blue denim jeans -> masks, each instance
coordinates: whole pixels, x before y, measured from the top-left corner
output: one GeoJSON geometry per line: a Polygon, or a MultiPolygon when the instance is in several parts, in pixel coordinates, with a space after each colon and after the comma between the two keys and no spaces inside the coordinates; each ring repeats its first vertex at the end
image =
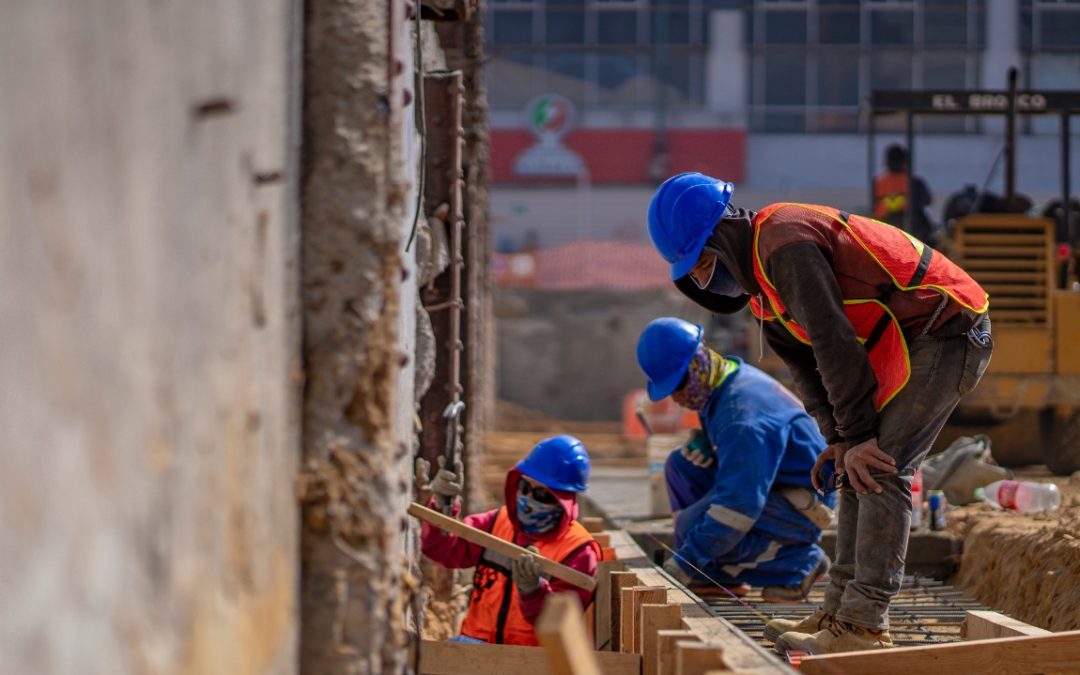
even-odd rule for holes
{"type": "MultiPolygon", "coordinates": [[[[990,360],[993,344],[981,345],[965,336],[940,339],[923,335],[909,342],[911,376],[907,386],[880,412],[878,445],[897,460],[897,474],[871,473],[884,491],[880,494],[858,494],[849,488],[842,490],[839,502],[835,559],[825,597],[824,609],[846,622],[876,630],[887,629],[889,600],[901,589],[911,514],[911,485],[913,476],[962,396],[971,391],[981,378],[990,360]]],[[[989,331],[988,317],[983,326],[989,331]]]]}

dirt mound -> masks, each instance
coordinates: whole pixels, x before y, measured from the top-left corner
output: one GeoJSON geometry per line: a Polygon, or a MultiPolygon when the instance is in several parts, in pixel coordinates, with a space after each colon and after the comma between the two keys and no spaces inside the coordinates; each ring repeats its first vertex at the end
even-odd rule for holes
{"type": "Polygon", "coordinates": [[[1063,494],[1062,508],[1052,513],[1028,514],[994,511],[983,505],[965,507],[950,514],[952,521],[950,529],[965,535],[964,550],[958,580],[959,584],[981,602],[1030,624],[1054,631],[1080,630],[1080,536],[1080,471],[1070,478],[1055,480],[1063,494]]]}

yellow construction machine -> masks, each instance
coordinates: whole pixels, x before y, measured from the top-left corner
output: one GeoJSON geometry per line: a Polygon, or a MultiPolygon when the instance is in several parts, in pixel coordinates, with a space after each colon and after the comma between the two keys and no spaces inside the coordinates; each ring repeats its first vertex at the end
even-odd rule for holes
{"type": "Polygon", "coordinates": [[[1004,115],[1007,121],[1003,155],[1005,159],[1005,204],[1015,203],[1015,132],[1017,115],[1058,115],[1061,121],[1061,183],[1063,215],[1060,221],[1018,213],[974,213],[956,219],[947,247],[950,257],[963,266],[990,294],[992,327],[995,346],[991,364],[979,386],[964,398],[939,441],[946,445],[959,433],[984,432],[992,438],[994,456],[1003,464],[1045,463],[1054,473],[1065,474],[1080,470],[1080,284],[1076,283],[1077,229],[1070,209],[1069,142],[1069,117],[1080,112],[1080,91],[1017,91],[1012,73],[1007,91],[875,91],[871,97],[870,154],[873,158],[874,119],[881,115],[905,114],[910,173],[914,160],[913,116],[919,115],[1004,115]]]}

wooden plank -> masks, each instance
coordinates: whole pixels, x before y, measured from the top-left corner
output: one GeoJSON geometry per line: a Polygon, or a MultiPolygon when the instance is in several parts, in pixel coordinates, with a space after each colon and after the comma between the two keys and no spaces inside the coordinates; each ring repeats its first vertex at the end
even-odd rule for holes
{"type": "Polygon", "coordinates": [[[665,605],[667,601],[667,589],[663,586],[656,586],[652,587],[640,587],[639,591],[634,593],[633,626],[632,638],[633,648],[629,651],[641,654],[643,649],[642,636],[642,607],[647,604],[665,605]]]}
{"type": "Polygon", "coordinates": [[[489,533],[470,526],[462,522],[414,502],[408,508],[409,514],[438,528],[456,535],[470,542],[515,559],[526,552],[536,558],[542,571],[549,575],[586,590],[593,591],[596,587],[596,581],[593,577],[529,551],[508,541],[496,537],[489,533]]]}
{"type": "Polygon", "coordinates": [[[676,659],[676,644],[696,641],[699,639],[689,630],[659,630],[657,634],[657,675],[675,675],[677,666],[676,659]]]}
{"type": "Polygon", "coordinates": [[[1013,675],[1034,675],[1044,673],[1075,673],[1080,659],[1080,630],[1041,636],[1032,636],[966,641],[929,646],[891,649],[886,652],[876,650],[807,657],[802,659],[800,671],[809,675],[833,674],[856,675],[908,675],[915,672],[954,673],[1009,673],[1013,675]]]}
{"type": "Polygon", "coordinates": [[[619,651],[626,653],[636,653],[634,646],[635,617],[634,612],[634,594],[641,587],[635,586],[625,588],[621,589],[619,635],[619,651]]]}
{"type": "MultiPolygon", "coordinates": [[[[421,643],[419,673],[426,675],[546,675],[550,672],[547,655],[541,647],[432,641],[426,640],[421,643]]],[[[635,654],[623,654],[608,652],[593,652],[602,672],[606,674],[639,673],[640,656],[635,654]]]]}
{"type": "MultiPolygon", "coordinates": [[[[776,657],[757,644],[727,621],[711,614],[700,604],[700,600],[683,589],[675,587],[671,581],[644,553],[628,533],[620,530],[611,532],[611,542],[620,552],[620,559],[638,576],[640,585],[658,586],[663,585],[668,587],[668,602],[681,606],[683,617],[683,627],[691,632],[701,641],[719,645],[725,649],[725,659],[731,664],[731,668],[747,673],[778,674],[791,671],[776,657]]],[[[667,673],[674,673],[674,663],[667,673]]]]}
{"type": "Polygon", "coordinates": [[[638,637],[640,631],[639,622],[641,606],[646,603],[660,604],[666,602],[666,588],[662,586],[653,587],[643,586],[633,586],[622,590],[620,608],[621,612],[620,631],[620,652],[640,653],[641,649],[638,637]]]}
{"type": "Polygon", "coordinates": [[[578,519],[582,526],[589,532],[594,534],[602,532],[605,527],[604,518],[593,516],[588,517],[582,517],[578,519]]]}
{"type": "Polygon", "coordinates": [[[596,649],[601,650],[609,649],[611,645],[612,607],[612,588],[610,575],[614,572],[624,571],[626,567],[625,563],[617,561],[603,561],[598,564],[597,577],[597,590],[594,603],[595,609],[595,633],[596,649]]]}
{"type": "Polygon", "coordinates": [[[681,607],[676,604],[643,604],[641,608],[640,622],[641,648],[643,675],[658,675],[658,665],[659,650],[658,632],[664,630],[679,630],[682,625],[682,614],[681,607]]]}
{"type": "Polygon", "coordinates": [[[610,577],[611,599],[610,608],[610,647],[612,651],[621,652],[621,594],[623,589],[639,584],[639,580],[635,572],[611,572],[610,577]]]}
{"type": "Polygon", "coordinates": [[[705,675],[710,671],[726,670],[727,666],[723,658],[723,651],[721,647],[698,642],[680,641],[675,644],[676,675],[705,675]]]}
{"type": "Polygon", "coordinates": [[[610,547],[610,535],[604,532],[599,532],[592,535],[593,538],[601,549],[610,547]]]}
{"type": "Polygon", "coordinates": [[[547,656],[551,675],[601,675],[600,667],[588,638],[579,600],[574,594],[560,593],[547,598],[535,626],[537,638],[547,656]]]}
{"type": "Polygon", "coordinates": [[[1027,624],[1015,619],[993,611],[977,610],[970,610],[965,613],[965,618],[961,628],[961,636],[966,640],[974,640],[1021,636],[1028,636],[1051,635],[1050,631],[1027,624]]]}

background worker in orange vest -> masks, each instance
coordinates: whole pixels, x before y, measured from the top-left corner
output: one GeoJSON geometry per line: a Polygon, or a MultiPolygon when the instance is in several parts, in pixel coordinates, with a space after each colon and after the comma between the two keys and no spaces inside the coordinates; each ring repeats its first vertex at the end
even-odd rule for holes
{"type": "MultiPolygon", "coordinates": [[[[494,510],[465,517],[464,522],[506,540],[533,549],[545,557],[594,577],[601,549],[577,519],[578,509],[576,494],[586,491],[590,469],[589,457],[581,441],[571,436],[561,435],[540,441],[507,475],[504,490],[505,505],[494,510]]],[[[544,578],[535,559],[526,554],[515,560],[483,548],[424,523],[422,533],[422,553],[447,568],[476,568],[468,610],[458,640],[505,644],[538,645],[534,625],[549,594],[575,591],[585,608],[592,599],[592,593],[560,580],[544,578]]],[[[440,457],[440,470],[429,485],[427,481],[429,466],[425,460],[417,460],[417,489],[420,495],[433,493],[432,498],[453,501],[455,517],[460,511],[459,495],[464,481],[460,461],[452,471],[444,467],[440,457]]]]}
{"type": "Polygon", "coordinates": [[[675,175],[658,188],[649,206],[648,227],[652,242],[671,267],[671,278],[683,293],[712,312],[733,313],[749,303],[770,345],[789,367],[801,398],[829,444],[811,471],[816,489],[834,489],[833,476],[843,476],[847,484],[840,491],[836,549],[823,607],[804,621],[775,620],[767,625],[780,647],[824,653],[889,647],[888,605],[901,586],[910,521],[912,477],[961,397],[975,387],[989,363],[992,347],[987,294],[971,277],[937,251],[890,225],[823,206],[775,203],[757,212],[730,206],[734,185],[695,173],[675,175]],[[837,474],[820,471],[831,461],[837,474]]]}
{"type": "Polygon", "coordinates": [[[936,246],[940,235],[939,228],[935,223],[930,212],[932,196],[924,180],[920,177],[912,175],[910,189],[908,183],[909,154],[900,144],[892,144],[887,147],[885,155],[886,171],[875,178],[875,192],[874,217],[878,220],[905,229],[925,243],[936,246]],[[905,228],[905,214],[910,197],[912,211],[910,228],[905,228]]]}

